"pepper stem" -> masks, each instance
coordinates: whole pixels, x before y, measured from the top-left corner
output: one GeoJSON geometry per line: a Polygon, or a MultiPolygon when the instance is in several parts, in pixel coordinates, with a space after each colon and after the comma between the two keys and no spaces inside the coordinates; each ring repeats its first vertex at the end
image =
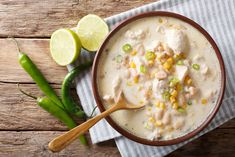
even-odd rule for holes
{"type": "Polygon", "coordinates": [[[15,44],[17,47],[18,52],[20,53],[21,52],[18,41],[13,37],[10,37],[10,39],[12,39],[15,43],[15,44]]]}
{"type": "Polygon", "coordinates": [[[93,109],[91,115],[87,118],[92,118],[93,115],[95,111],[98,106],[95,106],[93,109]]]}
{"type": "Polygon", "coordinates": [[[24,91],[19,87],[19,83],[17,83],[18,90],[25,95],[32,98],[36,100],[37,98],[37,97],[25,92],[26,91],[24,91]]]}

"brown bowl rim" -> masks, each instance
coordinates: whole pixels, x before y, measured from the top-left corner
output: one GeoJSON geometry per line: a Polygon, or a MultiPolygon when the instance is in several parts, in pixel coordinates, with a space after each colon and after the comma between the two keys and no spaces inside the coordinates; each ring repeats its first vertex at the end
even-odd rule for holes
{"type": "Polygon", "coordinates": [[[161,141],[153,141],[143,138],[137,136],[127,131],[116,123],[112,119],[109,115],[106,119],[111,126],[122,135],[136,142],[147,145],[158,146],[163,146],[176,144],[187,140],[193,137],[203,130],[211,121],[214,117],[218,111],[221,105],[224,93],[225,88],[225,84],[226,78],[224,64],[220,51],[215,42],[206,30],[205,30],[198,24],[192,20],[182,15],[170,12],[162,11],[151,11],[153,12],[149,12],[138,14],[126,19],[118,24],[109,34],[106,38],[101,46],[97,52],[95,57],[92,69],[92,88],[95,100],[100,112],[104,112],[105,110],[104,106],[102,105],[102,101],[98,93],[97,78],[97,69],[99,61],[100,56],[109,40],[113,35],[126,25],[137,20],[148,17],[159,16],[163,16],[176,18],[181,20],[191,25],[202,33],[206,38],[212,46],[217,57],[220,65],[221,75],[221,89],[218,97],[217,102],[213,110],[208,116],[204,122],[198,127],[192,131],[182,136],[178,137],[174,139],[161,141]]]}

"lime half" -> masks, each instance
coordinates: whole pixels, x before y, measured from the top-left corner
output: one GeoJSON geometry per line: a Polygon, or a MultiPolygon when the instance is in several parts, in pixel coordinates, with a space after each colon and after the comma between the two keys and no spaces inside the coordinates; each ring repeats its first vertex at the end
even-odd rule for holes
{"type": "Polygon", "coordinates": [[[58,64],[64,66],[69,64],[76,60],[80,53],[81,49],[81,44],[79,39],[77,35],[72,31],[68,29],[58,29],[60,30],[56,30],[52,35],[50,41],[50,50],[52,57],[55,61],[58,64]]]}
{"type": "Polygon", "coordinates": [[[76,29],[76,31],[78,35],[80,40],[83,47],[84,48],[90,51],[97,51],[100,46],[107,35],[109,31],[108,25],[107,25],[103,19],[96,15],[90,14],[89,14],[85,16],[78,22],[78,25],[76,29]]]}

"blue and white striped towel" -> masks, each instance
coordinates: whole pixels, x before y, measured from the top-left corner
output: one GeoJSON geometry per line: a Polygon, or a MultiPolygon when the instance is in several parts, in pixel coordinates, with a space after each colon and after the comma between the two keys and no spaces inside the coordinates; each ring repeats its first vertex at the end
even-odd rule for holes
{"type": "MultiPolygon", "coordinates": [[[[111,128],[107,122],[103,120],[90,129],[91,138],[93,143],[97,143],[105,140],[114,139],[120,152],[123,157],[134,157],[138,156],[145,157],[159,157],[164,156],[200,136],[214,129],[229,120],[235,117],[235,85],[233,81],[235,80],[235,47],[233,46],[235,41],[235,0],[163,0],[158,2],[153,3],[107,18],[106,21],[109,25],[111,27],[123,20],[129,17],[140,13],[157,10],[163,10],[178,13],[192,19],[201,25],[205,29],[206,29],[213,38],[221,51],[225,64],[227,77],[227,81],[224,99],[221,107],[215,118],[213,120],[208,127],[195,137],[185,142],[176,145],[159,147],[142,145],[127,139],[111,128]]],[[[96,104],[93,97],[91,86],[91,77],[89,72],[84,72],[77,81],[76,89],[81,101],[81,103],[86,113],[89,115],[96,104]]],[[[86,53],[84,50],[78,62],[80,63],[94,58],[94,54],[86,53]]],[[[74,65],[70,65],[67,69],[71,70],[74,65]]],[[[98,114],[99,110],[95,113],[98,114]]]]}

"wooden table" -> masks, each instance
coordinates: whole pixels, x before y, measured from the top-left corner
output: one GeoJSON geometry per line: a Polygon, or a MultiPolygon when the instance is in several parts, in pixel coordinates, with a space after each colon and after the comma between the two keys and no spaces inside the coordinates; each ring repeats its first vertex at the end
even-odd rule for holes
{"type": "MultiPolygon", "coordinates": [[[[35,95],[42,95],[42,94],[32,80],[20,67],[17,60],[17,51],[13,42],[6,37],[11,36],[17,37],[20,44],[21,49],[26,52],[39,67],[54,88],[59,91],[61,83],[67,72],[67,68],[56,65],[52,60],[49,53],[48,42],[51,33],[55,30],[62,27],[72,27],[76,25],[79,18],[89,13],[94,13],[103,17],[107,17],[147,3],[153,2],[155,0],[104,0],[100,1],[94,0],[41,0],[37,1],[31,0],[1,0],[0,3],[0,89],[0,101],[1,105],[0,110],[0,156],[70,156],[95,156],[99,157],[106,156],[120,156],[120,155],[113,140],[94,145],[89,148],[84,147],[77,141],[61,152],[54,154],[47,150],[47,145],[50,140],[67,130],[66,127],[46,112],[36,105],[35,101],[29,98],[24,96],[17,90],[16,85],[19,81],[23,89],[30,92],[35,95]]],[[[235,156],[235,119],[213,131],[170,154],[169,156],[235,156]]]]}

